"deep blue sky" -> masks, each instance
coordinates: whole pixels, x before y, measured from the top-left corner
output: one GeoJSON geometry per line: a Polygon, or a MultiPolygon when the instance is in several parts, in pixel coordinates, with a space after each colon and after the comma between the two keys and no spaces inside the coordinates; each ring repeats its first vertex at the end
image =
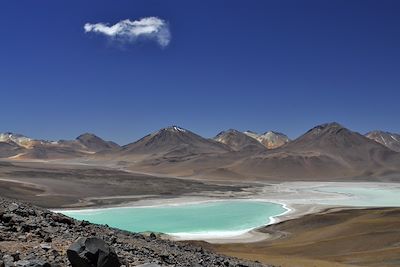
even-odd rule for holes
{"type": "Polygon", "coordinates": [[[165,126],[176,124],[208,137],[228,128],[259,131],[276,130],[283,132],[294,138],[318,123],[337,121],[354,130],[362,132],[377,129],[400,132],[400,0],[289,1],[222,1],[212,0],[192,1],[154,0],[94,1],[14,0],[0,2],[0,81],[1,99],[0,131],[14,131],[38,138],[57,139],[74,138],[82,132],[94,132],[100,136],[124,144],[165,126]],[[100,36],[84,33],[83,26],[86,22],[106,22],[113,24],[123,19],[136,19],[155,15],[169,22],[172,38],[170,45],[163,49],[154,42],[141,42],[121,48],[100,36]]]}

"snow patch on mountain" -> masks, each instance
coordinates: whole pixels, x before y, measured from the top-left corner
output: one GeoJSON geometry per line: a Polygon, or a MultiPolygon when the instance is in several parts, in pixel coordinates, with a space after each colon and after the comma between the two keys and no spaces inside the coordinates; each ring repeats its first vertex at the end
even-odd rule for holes
{"type": "Polygon", "coordinates": [[[9,132],[5,133],[0,133],[0,142],[12,142],[24,147],[29,146],[30,146],[31,142],[34,141],[34,140],[23,135],[19,134],[11,133],[12,132],[9,132]]]}
{"type": "Polygon", "coordinates": [[[285,134],[277,132],[271,131],[266,132],[263,134],[258,134],[254,132],[250,131],[246,131],[243,133],[255,139],[261,143],[266,147],[269,149],[277,148],[289,142],[290,140],[285,134]]]}

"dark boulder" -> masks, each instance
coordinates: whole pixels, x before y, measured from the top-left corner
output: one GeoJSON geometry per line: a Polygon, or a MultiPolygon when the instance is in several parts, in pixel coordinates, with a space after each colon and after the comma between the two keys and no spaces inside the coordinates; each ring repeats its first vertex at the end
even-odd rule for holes
{"type": "Polygon", "coordinates": [[[51,219],[55,222],[63,224],[71,225],[75,222],[72,221],[74,220],[70,218],[61,214],[53,214],[51,217],[51,219]]]}
{"type": "Polygon", "coordinates": [[[150,234],[150,238],[153,240],[155,240],[157,237],[155,233],[151,232],[150,234]]]}
{"type": "Polygon", "coordinates": [[[86,238],[81,237],[71,244],[67,251],[67,255],[72,267],[119,267],[121,264],[116,254],[113,249],[108,246],[103,240],[95,237],[86,238]]]}

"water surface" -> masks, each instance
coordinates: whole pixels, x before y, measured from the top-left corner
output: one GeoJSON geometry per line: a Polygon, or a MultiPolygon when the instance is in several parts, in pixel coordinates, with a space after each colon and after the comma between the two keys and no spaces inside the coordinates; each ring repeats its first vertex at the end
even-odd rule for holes
{"type": "Polygon", "coordinates": [[[271,223],[272,217],[283,213],[287,210],[281,205],[273,203],[261,201],[249,201],[242,200],[238,201],[220,201],[194,204],[139,207],[128,207],[86,210],[72,211],[62,211],[66,215],[81,220],[85,220],[99,224],[107,224],[113,227],[134,232],[143,232],[147,231],[160,232],[175,235],[184,234],[201,234],[213,236],[221,235],[226,236],[230,234],[233,235],[271,223]]]}
{"type": "Polygon", "coordinates": [[[339,197],[332,199],[321,199],[320,204],[338,205],[345,206],[370,207],[400,207],[400,187],[396,185],[390,186],[379,186],[374,187],[372,186],[352,185],[347,187],[341,186],[340,187],[334,186],[325,186],[317,188],[318,191],[333,193],[337,193],[339,197]]]}

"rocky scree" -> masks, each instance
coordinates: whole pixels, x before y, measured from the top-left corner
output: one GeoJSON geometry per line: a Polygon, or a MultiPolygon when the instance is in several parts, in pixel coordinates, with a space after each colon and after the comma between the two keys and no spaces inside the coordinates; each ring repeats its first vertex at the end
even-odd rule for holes
{"type": "MultiPolygon", "coordinates": [[[[89,266],[109,266],[116,267],[120,265],[124,267],[129,266],[139,266],[143,264],[150,266],[244,266],[254,267],[265,266],[257,262],[250,262],[216,254],[201,247],[183,242],[178,242],[162,239],[155,234],[148,235],[129,232],[111,228],[107,226],[91,224],[85,221],[79,221],[57,213],[21,202],[0,198],[0,266],[39,267],[72,266],[68,259],[67,252],[71,255],[76,244],[81,247],[77,250],[84,249],[93,251],[97,258],[92,261],[89,266]],[[99,259],[101,255],[96,249],[108,251],[107,260],[99,259]]],[[[73,266],[86,266],[75,264],[73,266]]]]}

